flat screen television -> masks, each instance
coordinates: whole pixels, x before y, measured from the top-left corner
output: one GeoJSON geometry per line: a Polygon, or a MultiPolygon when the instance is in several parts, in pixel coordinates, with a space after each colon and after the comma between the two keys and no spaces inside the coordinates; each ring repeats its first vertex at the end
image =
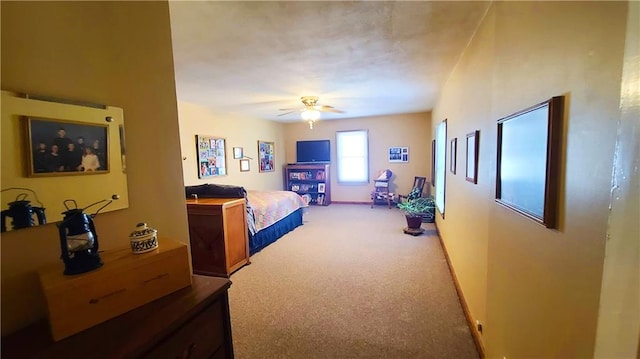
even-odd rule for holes
{"type": "Polygon", "coordinates": [[[313,163],[330,162],[330,140],[309,140],[305,141],[297,141],[296,152],[296,163],[313,163]]]}

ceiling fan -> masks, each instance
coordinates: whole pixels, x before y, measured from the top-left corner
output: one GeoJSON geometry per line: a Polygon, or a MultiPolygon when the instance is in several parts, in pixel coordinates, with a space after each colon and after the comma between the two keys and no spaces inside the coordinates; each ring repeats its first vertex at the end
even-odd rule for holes
{"type": "Polygon", "coordinates": [[[338,110],[332,106],[324,105],[318,105],[317,103],[319,99],[317,96],[303,96],[300,101],[304,104],[304,108],[299,109],[297,108],[290,108],[280,109],[280,111],[288,111],[277,115],[282,116],[299,111],[303,113],[306,111],[331,112],[336,113],[344,113],[344,111],[338,110]]]}

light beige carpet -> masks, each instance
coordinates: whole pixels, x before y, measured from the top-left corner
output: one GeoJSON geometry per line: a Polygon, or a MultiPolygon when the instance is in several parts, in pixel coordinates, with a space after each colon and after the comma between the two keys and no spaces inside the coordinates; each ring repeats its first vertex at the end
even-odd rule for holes
{"type": "Polygon", "coordinates": [[[434,226],[430,224],[422,224],[427,231],[419,236],[406,235],[402,231],[406,224],[403,214],[397,209],[380,206],[333,204],[327,207],[310,207],[304,217],[304,224],[251,257],[252,264],[231,275],[232,285],[229,292],[232,329],[235,357],[240,359],[277,358],[479,358],[463,314],[434,226]]]}

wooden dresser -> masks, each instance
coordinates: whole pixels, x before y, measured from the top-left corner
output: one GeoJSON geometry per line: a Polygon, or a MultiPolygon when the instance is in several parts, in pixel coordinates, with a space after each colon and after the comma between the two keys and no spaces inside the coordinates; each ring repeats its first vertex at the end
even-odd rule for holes
{"type": "Polygon", "coordinates": [[[246,198],[202,198],[200,199],[187,199],[187,207],[193,272],[196,274],[227,277],[243,266],[250,263],[246,206],[246,198]]]}
{"type": "Polygon", "coordinates": [[[233,351],[227,291],[231,283],[228,279],[195,275],[192,279],[192,285],[168,295],[55,343],[50,336],[47,320],[43,320],[11,335],[2,338],[1,358],[189,358],[234,358],[233,351]]]}

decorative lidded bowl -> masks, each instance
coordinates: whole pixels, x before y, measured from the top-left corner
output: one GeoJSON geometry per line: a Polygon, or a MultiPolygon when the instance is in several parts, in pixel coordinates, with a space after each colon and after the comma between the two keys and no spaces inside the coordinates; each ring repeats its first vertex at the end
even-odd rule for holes
{"type": "Polygon", "coordinates": [[[157,235],[157,230],[149,227],[148,228],[147,224],[142,222],[137,224],[136,229],[131,233],[129,237],[130,239],[131,249],[134,254],[138,254],[148,252],[153,250],[158,247],[157,235]]]}

